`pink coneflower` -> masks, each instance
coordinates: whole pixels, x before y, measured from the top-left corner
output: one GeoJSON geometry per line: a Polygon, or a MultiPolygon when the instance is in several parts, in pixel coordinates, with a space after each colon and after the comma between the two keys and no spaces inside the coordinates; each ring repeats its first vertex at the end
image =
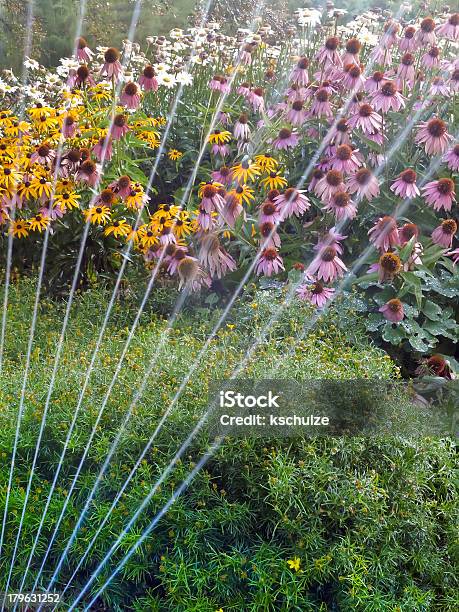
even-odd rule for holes
{"type": "Polygon", "coordinates": [[[102,162],[105,158],[105,160],[110,161],[112,157],[112,145],[110,137],[101,137],[93,148],[92,151],[99,162],[102,162]]]}
{"type": "Polygon", "coordinates": [[[459,40],[459,13],[455,13],[450,15],[447,22],[437,27],[436,31],[438,35],[449,39],[455,41],[459,40]]]}
{"type": "Polygon", "coordinates": [[[394,218],[390,216],[385,216],[380,218],[372,228],[368,232],[369,238],[371,243],[382,252],[386,252],[391,248],[400,244],[400,240],[396,222],[394,218]]]}
{"type": "Polygon", "coordinates": [[[368,168],[362,167],[348,177],[346,184],[349,193],[356,194],[357,201],[365,198],[369,201],[378,196],[380,191],[378,180],[368,168]]]}
{"type": "Polygon", "coordinates": [[[264,110],[264,97],[263,99],[264,91],[262,87],[256,87],[258,88],[251,89],[248,95],[248,100],[251,104],[254,110],[261,112],[264,110]]]}
{"type": "Polygon", "coordinates": [[[286,118],[292,125],[297,126],[301,126],[306,120],[307,116],[307,112],[304,107],[304,101],[300,100],[295,100],[292,104],[292,106],[287,113],[286,118]]]}
{"type": "Polygon", "coordinates": [[[308,199],[304,194],[304,190],[298,190],[294,188],[287,188],[283,194],[281,194],[275,198],[275,202],[279,210],[281,219],[285,220],[293,215],[300,216],[309,209],[310,203],[308,199]]]}
{"type": "Polygon", "coordinates": [[[358,110],[348,121],[349,127],[354,128],[361,129],[364,134],[371,134],[381,130],[382,124],[382,116],[374,110],[370,104],[364,103],[359,106],[358,110]]]}
{"type": "Polygon", "coordinates": [[[291,86],[286,90],[285,95],[288,102],[291,103],[297,100],[304,100],[308,98],[312,93],[309,88],[301,87],[296,84],[291,84],[291,86]]]}
{"type": "Polygon", "coordinates": [[[218,212],[221,218],[230,228],[234,228],[236,221],[239,217],[244,211],[243,207],[235,193],[228,193],[224,199],[224,205],[221,211],[218,212]]]}
{"type": "Polygon", "coordinates": [[[369,93],[373,93],[379,90],[386,79],[384,72],[379,71],[375,71],[372,76],[366,79],[365,84],[365,90],[369,93]]]}
{"type": "Polygon", "coordinates": [[[233,182],[232,169],[222,164],[219,169],[212,172],[211,174],[212,180],[226,186],[230,185],[233,182]]]}
{"type": "Polygon", "coordinates": [[[420,192],[416,184],[417,175],[415,171],[411,169],[407,169],[400,173],[400,174],[396,180],[392,184],[390,188],[395,194],[402,198],[413,198],[419,195],[420,192]]]}
{"type": "Polygon", "coordinates": [[[54,150],[45,143],[38,146],[33,154],[31,155],[30,160],[31,163],[38,163],[42,165],[50,165],[53,161],[56,154],[54,150]]]}
{"type": "Polygon", "coordinates": [[[260,237],[261,235],[260,245],[264,248],[273,248],[278,249],[281,245],[281,241],[280,237],[276,231],[277,226],[273,223],[269,221],[264,221],[266,222],[261,223],[259,227],[260,237]]]}
{"type": "Polygon", "coordinates": [[[336,145],[345,144],[350,144],[351,140],[350,135],[351,128],[346,118],[342,118],[334,125],[330,129],[330,135],[329,133],[330,142],[332,142],[336,145]]]}
{"type": "Polygon", "coordinates": [[[411,53],[407,52],[402,56],[400,65],[398,66],[397,73],[398,78],[402,81],[408,81],[411,85],[415,79],[415,56],[411,53]]]}
{"type": "Polygon", "coordinates": [[[332,297],[335,292],[335,289],[325,287],[320,281],[316,281],[309,284],[307,283],[299,286],[296,291],[299,299],[307,301],[319,308],[323,308],[325,305],[332,297]]]}
{"type": "Polygon", "coordinates": [[[403,97],[397,89],[396,85],[391,81],[385,81],[379,90],[373,94],[372,100],[375,109],[383,112],[387,112],[391,110],[396,112],[405,107],[405,102],[403,97]]]}
{"type": "Polygon", "coordinates": [[[279,190],[272,190],[268,193],[267,198],[261,205],[259,211],[260,214],[259,219],[261,224],[267,222],[272,223],[276,225],[281,221],[282,217],[278,206],[276,202],[276,198],[280,196],[279,190]]]}
{"type": "Polygon", "coordinates": [[[455,249],[445,254],[449,256],[453,259],[453,263],[456,265],[459,261],[459,248],[455,249]]]}
{"type": "Polygon", "coordinates": [[[324,68],[329,64],[334,66],[341,67],[342,65],[342,61],[338,51],[340,41],[338,37],[333,36],[328,38],[323,46],[319,50],[315,58],[322,64],[324,68]]]}
{"type": "Polygon", "coordinates": [[[440,178],[442,179],[435,180],[428,183],[422,188],[422,193],[427,203],[437,211],[443,209],[446,211],[450,211],[452,206],[453,201],[455,201],[455,185],[453,180],[449,178],[440,178]]]}
{"type": "Polygon", "coordinates": [[[108,188],[113,190],[113,192],[123,199],[127,198],[130,194],[132,189],[132,181],[128,175],[122,175],[116,180],[109,184],[108,188]]]}
{"type": "Polygon", "coordinates": [[[332,168],[345,173],[351,173],[357,170],[362,164],[356,154],[358,151],[357,149],[353,150],[351,146],[346,144],[344,144],[337,147],[334,155],[330,161],[332,168]]]}
{"type": "Polygon", "coordinates": [[[212,277],[221,278],[229,272],[236,269],[236,262],[226,251],[221,245],[217,234],[213,233],[209,233],[204,235],[201,242],[201,247],[199,251],[199,259],[202,265],[209,270],[209,272],[212,277]]]}
{"type": "Polygon", "coordinates": [[[208,213],[221,211],[225,203],[223,197],[219,194],[217,186],[209,183],[205,185],[202,189],[202,198],[200,206],[208,213]]]}
{"type": "Polygon", "coordinates": [[[172,244],[167,246],[164,250],[165,254],[164,259],[165,263],[168,267],[167,266],[167,271],[171,276],[175,274],[178,266],[181,260],[187,256],[188,248],[185,246],[177,247],[172,244]]]}
{"type": "Polygon", "coordinates": [[[202,269],[197,259],[188,255],[187,255],[181,259],[178,264],[177,269],[180,280],[179,289],[186,287],[192,291],[199,291],[203,285],[210,286],[210,280],[206,277],[208,276],[202,269]]]}
{"type": "Polygon", "coordinates": [[[130,129],[127,124],[127,117],[123,114],[117,114],[114,118],[113,123],[111,129],[111,135],[114,140],[118,140],[125,136],[130,129]]]}
{"type": "Polygon", "coordinates": [[[230,151],[229,145],[225,144],[220,144],[214,143],[211,148],[211,153],[215,156],[219,156],[223,158],[229,155],[230,151]]]}
{"type": "Polygon", "coordinates": [[[424,143],[426,153],[429,155],[436,155],[445,152],[452,137],[447,131],[447,126],[445,122],[438,118],[434,118],[419,125],[419,129],[415,137],[415,142],[420,143],[424,143]]]}
{"type": "Polygon", "coordinates": [[[389,49],[397,43],[397,36],[400,26],[396,21],[390,19],[384,26],[384,32],[381,38],[381,46],[386,49],[389,49]]]}
{"type": "Polygon", "coordinates": [[[404,311],[402,302],[397,298],[395,298],[390,300],[379,309],[379,310],[383,315],[385,319],[393,323],[398,323],[403,320],[404,316],[404,311]]]}
{"type": "Polygon", "coordinates": [[[79,37],[76,42],[76,55],[78,60],[86,62],[90,62],[94,54],[88,46],[85,38],[79,37]]]}
{"type": "Polygon", "coordinates": [[[447,219],[442,221],[440,225],[433,231],[431,236],[434,243],[445,248],[451,248],[453,239],[457,231],[457,222],[453,219],[447,219]]]}
{"type": "Polygon", "coordinates": [[[95,84],[94,78],[92,76],[88,67],[84,63],[77,68],[74,75],[72,84],[69,83],[70,86],[79,88],[83,87],[87,85],[90,86],[94,86],[95,84]]]}
{"type": "Polygon", "coordinates": [[[251,65],[252,63],[252,55],[254,48],[253,44],[249,43],[244,46],[240,52],[239,56],[240,62],[244,65],[251,65]]]}
{"type": "Polygon", "coordinates": [[[420,28],[416,34],[416,39],[421,45],[425,46],[430,45],[434,45],[436,41],[435,28],[435,22],[431,17],[427,17],[421,21],[420,28]]]}
{"type": "Polygon", "coordinates": [[[248,99],[249,96],[251,91],[250,84],[246,82],[244,82],[238,87],[237,91],[238,95],[242,95],[244,98],[248,99]]]}
{"type": "Polygon", "coordinates": [[[430,96],[439,96],[450,97],[450,90],[448,85],[442,77],[436,75],[432,81],[429,92],[430,96]]]}
{"type": "Polygon", "coordinates": [[[324,177],[325,173],[323,169],[319,168],[315,168],[312,173],[312,177],[310,182],[309,183],[308,187],[308,191],[313,192],[318,182],[324,177]]]}
{"type": "Polygon", "coordinates": [[[263,250],[259,258],[258,262],[256,266],[256,274],[263,274],[266,276],[271,276],[273,273],[276,274],[284,270],[283,261],[276,249],[272,248],[268,248],[263,250]]]}
{"type": "Polygon", "coordinates": [[[243,139],[248,140],[250,137],[250,128],[248,124],[248,117],[246,113],[242,113],[239,117],[234,126],[233,132],[235,139],[243,139]]]}
{"type": "Polygon", "coordinates": [[[334,248],[338,254],[342,255],[343,251],[343,247],[340,243],[348,237],[337,232],[336,227],[332,227],[328,232],[320,237],[317,244],[313,247],[314,251],[321,252],[325,248],[330,246],[334,248]]]}
{"type": "Polygon", "coordinates": [[[291,73],[290,78],[291,82],[302,87],[304,87],[308,84],[309,80],[308,70],[309,64],[309,60],[305,57],[301,57],[296,66],[291,73]]]}
{"type": "Polygon", "coordinates": [[[314,193],[324,202],[328,202],[334,193],[342,191],[345,191],[344,179],[342,171],[336,170],[329,170],[316,184],[314,188],[314,193]]]}
{"type": "Polygon", "coordinates": [[[139,77],[138,81],[141,88],[145,91],[158,91],[158,82],[156,78],[155,69],[150,65],[146,65],[143,70],[143,74],[139,77]]]}
{"type": "Polygon", "coordinates": [[[62,132],[64,138],[72,138],[75,136],[77,125],[74,118],[70,115],[68,115],[63,119],[62,132]]]}
{"type": "Polygon", "coordinates": [[[450,78],[448,82],[449,84],[450,89],[454,92],[459,92],[459,68],[456,68],[452,73],[450,78]]]}
{"type": "Polygon", "coordinates": [[[333,282],[338,277],[342,277],[347,270],[346,266],[338,256],[337,250],[331,246],[327,246],[321,250],[308,267],[307,272],[309,275],[313,275],[317,274],[318,280],[322,279],[326,282],[333,282]]]}
{"type": "Polygon", "coordinates": [[[352,64],[360,65],[359,54],[361,48],[361,44],[357,38],[351,38],[346,42],[345,51],[342,57],[342,64],[345,66],[352,64]]]}
{"type": "Polygon", "coordinates": [[[365,83],[365,80],[362,75],[362,70],[357,64],[353,63],[344,66],[344,77],[342,82],[344,86],[351,90],[357,90],[362,89],[365,83]]]}
{"type": "Polygon", "coordinates": [[[91,159],[87,159],[82,162],[76,174],[76,180],[84,182],[93,187],[98,183],[99,179],[99,172],[95,163],[91,159]]]}
{"type": "Polygon", "coordinates": [[[321,87],[315,94],[314,99],[310,111],[310,115],[314,117],[320,117],[324,116],[329,118],[333,116],[333,111],[329,99],[329,94],[326,88],[321,87]]]}
{"type": "Polygon", "coordinates": [[[287,128],[283,128],[278,132],[278,136],[273,140],[272,145],[275,148],[279,150],[285,150],[289,148],[295,147],[298,143],[300,138],[298,134],[287,128]]]}
{"type": "Polygon", "coordinates": [[[421,60],[424,66],[428,69],[438,67],[440,63],[440,48],[434,46],[429,49],[429,51],[422,56],[421,60]]]}
{"type": "Polygon", "coordinates": [[[459,143],[453,146],[444,156],[443,159],[451,170],[457,172],[459,171],[459,143]]]}
{"type": "Polygon", "coordinates": [[[378,65],[387,66],[392,66],[392,54],[391,49],[387,47],[387,48],[381,44],[373,48],[370,54],[369,58],[371,62],[378,65]]]}
{"type": "Polygon", "coordinates": [[[417,43],[415,35],[417,30],[413,26],[409,26],[405,28],[402,38],[401,36],[398,43],[399,49],[403,52],[411,52],[415,51],[417,47],[417,43]]]}
{"type": "Polygon", "coordinates": [[[48,204],[39,208],[39,212],[41,216],[49,218],[53,221],[59,218],[59,219],[63,217],[67,211],[66,205],[60,205],[52,207],[48,204]]]}
{"type": "Polygon", "coordinates": [[[209,83],[209,87],[211,90],[219,92],[225,94],[229,93],[231,90],[230,85],[227,78],[221,75],[214,75],[209,83]]]}
{"type": "Polygon", "coordinates": [[[340,191],[333,194],[328,202],[324,205],[323,210],[334,214],[335,218],[338,222],[345,220],[345,219],[349,220],[354,219],[357,213],[357,209],[353,203],[349,194],[344,191],[340,191]]]}
{"type": "Polygon", "coordinates": [[[125,86],[121,94],[120,99],[121,104],[129,109],[133,110],[139,108],[141,98],[139,88],[136,83],[132,82],[128,82],[125,86]]]}
{"type": "Polygon", "coordinates": [[[405,245],[408,242],[415,236],[416,241],[420,233],[417,225],[413,223],[406,223],[398,230],[400,243],[401,246],[405,245]]]}
{"type": "Polygon", "coordinates": [[[104,55],[104,63],[101,69],[100,74],[112,78],[117,81],[122,71],[122,67],[120,61],[120,53],[116,48],[112,47],[107,49],[104,55]]]}
{"type": "MultiPolygon", "coordinates": [[[[60,161],[60,165],[59,172],[62,176],[69,176],[69,174],[76,171],[79,167],[80,161],[84,161],[80,149],[76,148],[68,151],[64,153],[60,161]]],[[[89,149],[87,159],[90,155],[89,149]]]]}
{"type": "Polygon", "coordinates": [[[211,213],[206,211],[201,205],[198,210],[197,221],[198,227],[205,232],[210,230],[214,227],[215,223],[211,213]]]}

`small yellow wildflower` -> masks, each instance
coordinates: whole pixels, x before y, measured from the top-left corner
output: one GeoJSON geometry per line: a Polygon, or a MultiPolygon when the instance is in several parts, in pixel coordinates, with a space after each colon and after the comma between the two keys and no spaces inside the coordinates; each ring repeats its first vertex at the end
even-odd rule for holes
{"type": "Polygon", "coordinates": [[[294,557],[294,558],[287,561],[289,568],[297,572],[300,570],[301,561],[299,557],[294,557]]]}
{"type": "Polygon", "coordinates": [[[183,155],[183,153],[176,149],[172,149],[168,151],[168,154],[167,154],[170,160],[175,161],[180,160],[183,155]]]}

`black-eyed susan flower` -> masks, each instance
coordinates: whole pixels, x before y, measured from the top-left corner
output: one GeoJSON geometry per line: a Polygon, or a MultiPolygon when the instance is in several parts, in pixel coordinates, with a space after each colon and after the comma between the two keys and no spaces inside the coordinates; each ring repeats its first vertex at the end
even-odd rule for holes
{"type": "Polygon", "coordinates": [[[98,206],[94,206],[90,208],[83,211],[83,213],[87,221],[94,225],[106,225],[110,219],[111,215],[109,207],[100,205],[98,206]]]}
{"type": "Polygon", "coordinates": [[[39,213],[28,220],[28,226],[30,230],[34,231],[43,232],[47,227],[50,223],[50,217],[46,216],[39,213]]]}
{"type": "Polygon", "coordinates": [[[218,130],[214,130],[208,137],[208,142],[211,144],[222,145],[228,143],[231,139],[231,132],[224,130],[222,131],[218,130]]]}
{"type": "Polygon", "coordinates": [[[141,208],[142,204],[146,202],[148,198],[144,192],[142,186],[138,183],[134,183],[132,188],[129,194],[125,199],[125,204],[128,209],[132,210],[136,210],[141,208]]]}
{"type": "Polygon", "coordinates": [[[270,155],[266,154],[255,155],[255,161],[257,165],[258,165],[262,172],[271,172],[275,171],[278,166],[278,162],[275,158],[270,155]]]}
{"type": "Polygon", "coordinates": [[[150,225],[140,238],[140,242],[141,246],[145,248],[149,248],[153,246],[159,242],[158,234],[150,225]]]}
{"type": "Polygon", "coordinates": [[[17,194],[21,201],[33,199],[37,197],[37,193],[36,192],[35,187],[29,176],[24,176],[22,181],[17,187],[17,194]]]}
{"type": "Polygon", "coordinates": [[[21,172],[13,165],[4,165],[0,167],[0,186],[10,190],[14,188],[21,180],[22,176],[21,172]]]}
{"type": "Polygon", "coordinates": [[[279,173],[275,171],[271,171],[265,178],[261,180],[261,184],[266,190],[280,189],[284,188],[289,182],[279,173]]]}
{"type": "Polygon", "coordinates": [[[32,181],[33,187],[38,197],[44,200],[50,198],[53,190],[53,184],[49,177],[45,175],[41,176],[35,176],[32,181]]]}
{"type": "Polygon", "coordinates": [[[53,206],[59,206],[62,208],[68,208],[70,209],[79,207],[79,203],[80,195],[79,195],[72,191],[64,191],[55,195],[53,201],[53,206]]]}
{"type": "Polygon", "coordinates": [[[182,159],[183,153],[176,149],[170,149],[167,154],[170,160],[175,161],[182,159]]]}
{"type": "Polygon", "coordinates": [[[254,190],[250,188],[245,184],[243,185],[239,185],[234,189],[228,192],[228,195],[233,195],[239,203],[245,202],[248,206],[255,197],[254,194],[254,190]]]}
{"type": "Polygon", "coordinates": [[[242,162],[232,167],[232,175],[235,180],[240,183],[245,183],[248,181],[252,181],[261,174],[261,170],[258,164],[249,159],[244,159],[242,162]]]}
{"type": "Polygon", "coordinates": [[[173,227],[173,231],[177,238],[181,239],[194,232],[196,228],[196,222],[190,218],[188,211],[181,211],[177,216],[175,220],[175,224],[173,227]]]}
{"type": "Polygon", "coordinates": [[[116,238],[123,237],[127,237],[131,232],[132,228],[126,219],[122,218],[114,221],[104,229],[104,236],[108,236],[112,234],[116,238]]]}
{"type": "Polygon", "coordinates": [[[25,220],[16,220],[11,222],[10,230],[14,237],[19,238],[23,238],[29,236],[28,226],[28,222],[25,220]]]}

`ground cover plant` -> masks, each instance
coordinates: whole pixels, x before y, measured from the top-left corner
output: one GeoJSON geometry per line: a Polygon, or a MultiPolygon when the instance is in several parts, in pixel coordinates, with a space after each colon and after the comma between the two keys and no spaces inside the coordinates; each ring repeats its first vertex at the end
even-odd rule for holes
{"type": "Polygon", "coordinates": [[[457,558],[457,445],[441,425],[457,411],[458,263],[456,183],[458,171],[459,16],[451,10],[402,5],[392,12],[376,8],[353,17],[327,3],[326,8],[305,8],[275,21],[273,7],[255,6],[240,11],[245,26],[234,30],[227,8],[201,7],[193,27],[136,40],[141,1],[134,0],[128,34],[121,46],[100,46],[81,3],[72,56],[46,68],[32,57],[33,1],[28,3],[23,71],[3,70],[0,84],[0,591],[59,592],[62,599],[53,610],[210,610],[376,610],[450,611],[458,609],[457,558]],[[212,406],[212,381],[237,378],[297,380],[302,389],[317,380],[314,402],[353,403],[372,419],[384,404],[385,429],[368,436],[216,439],[206,419],[212,406]],[[352,384],[350,397],[339,389],[344,380],[352,384]],[[379,395],[380,384],[390,386],[391,396],[379,395]]]}
{"type": "MultiPolygon", "coordinates": [[[[454,610],[457,606],[457,577],[453,539],[457,501],[454,483],[457,467],[453,442],[447,440],[380,438],[227,441],[188,490],[177,502],[103,595],[101,605],[110,610],[272,610],[363,609],[454,610]]],[[[249,344],[246,324],[254,331],[261,326],[273,295],[256,294],[261,314],[242,299],[234,322],[221,331],[170,420],[144,460],[65,595],[69,603],[73,600],[206,407],[206,387],[213,377],[229,375],[249,344]]],[[[284,378],[397,378],[398,369],[384,352],[365,341],[364,327],[341,330],[333,312],[290,353],[291,341],[309,307],[300,303],[294,313],[288,314],[248,364],[245,375],[262,377],[281,357],[284,378]]],[[[148,438],[152,426],[208,334],[210,322],[190,310],[178,322],[133,417],[55,588],[62,591],[148,438]]],[[[64,437],[68,429],[94,342],[93,328],[101,324],[100,303],[107,299],[107,291],[93,289],[81,296],[71,321],[47,426],[46,441],[34,481],[12,582],[18,584],[24,571],[39,517],[33,508],[41,508],[48,493],[64,437]]],[[[95,477],[167,321],[148,312],[140,326],[125,369],[111,397],[41,580],[47,583],[84,504],[95,477]]],[[[63,308],[46,299],[41,304],[20,447],[11,498],[1,575],[5,583],[22,505],[52,365],[52,349],[57,339],[56,320],[63,308]]],[[[112,372],[134,310],[133,305],[118,303],[88,393],[40,539],[28,580],[33,583],[112,372]]],[[[34,283],[22,282],[13,288],[9,307],[15,315],[6,349],[0,401],[0,454],[9,457],[18,405],[17,391],[22,379],[21,365],[27,344],[28,322],[34,296],[34,283]]],[[[209,444],[206,433],[198,437],[150,503],[116,553],[113,563],[126,553],[152,517],[161,508],[209,444]]],[[[4,500],[8,471],[2,470],[0,488],[4,500]]],[[[108,567],[93,587],[100,586],[110,573],[108,567]]]]}

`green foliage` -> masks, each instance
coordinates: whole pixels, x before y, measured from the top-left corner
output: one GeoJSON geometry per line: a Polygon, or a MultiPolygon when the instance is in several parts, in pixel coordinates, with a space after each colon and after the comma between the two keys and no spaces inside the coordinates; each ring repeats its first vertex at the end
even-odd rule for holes
{"type": "MultiPolygon", "coordinates": [[[[455,539],[457,503],[455,446],[449,440],[385,438],[321,438],[286,440],[227,440],[161,521],[102,596],[101,606],[111,610],[223,611],[296,610],[396,610],[453,612],[458,606],[455,539]],[[289,566],[288,561],[299,561],[298,571],[289,566]]],[[[220,312],[201,307],[183,313],[161,349],[160,342],[167,323],[151,311],[154,307],[171,308],[158,291],[142,319],[107,407],[40,583],[46,585],[83,506],[112,441],[150,360],[158,353],[158,362],[126,431],[55,586],[57,591],[63,588],[180,383],[193,362],[220,312]]],[[[100,535],[66,595],[66,602],[73,600],[204,411],[209,380],[231,376],[255,336],[284,299],[282,289],[256,290],[249,288],[229,324],[211,342],[209,350],[100,535]]],[[[243,376],[264,378],[272,367],[280,367],[283,378],[389,378],[398,372],[389,358],[363,339],[364,324],[353,315],[352,328],[334,311],[322,319],[318,330],[296,343],[299,330],[312,312],[308,307],[297,303],[293,311],[287,312],[250,359],[243,376]]],[[[109,294],[97,288],[79,295],[71,317],[24,524],[12,585],[19,584],[94,346],[109,294]]],[[[0,571],[2,585],[6,579],[59,333],[64,306],[43,298],[39,312],[0,571]]],[[[31,586],[128,333],[141,294],[135,285],[115,306],[39,542],[26,587],[31,586]]],[[[0,394],[0,513],[3,507],[35,286],[30,280],[11,287],[4,369],[0,394]]],[[[193,443],[114,554],[110,567],[122,558],[207,448],[208,436],[204,431],[193,443]]],[[[100,586],[110,573],[107,567],[95,584],[100,586]]]]}

